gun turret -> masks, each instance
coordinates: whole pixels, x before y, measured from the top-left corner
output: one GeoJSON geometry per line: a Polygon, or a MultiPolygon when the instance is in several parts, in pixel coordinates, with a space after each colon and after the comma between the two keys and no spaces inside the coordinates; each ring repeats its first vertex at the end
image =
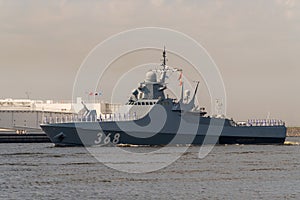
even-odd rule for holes
{"type": "Polygon", "coordinates": [[[81,102],[84,108],[83,108],[85,111],[83,115],[83,119],[84,118],[90,121],[96,121],[97,117],[97,113],[96,110],[89,110],[84,102],[83,101],[81,102]]]}

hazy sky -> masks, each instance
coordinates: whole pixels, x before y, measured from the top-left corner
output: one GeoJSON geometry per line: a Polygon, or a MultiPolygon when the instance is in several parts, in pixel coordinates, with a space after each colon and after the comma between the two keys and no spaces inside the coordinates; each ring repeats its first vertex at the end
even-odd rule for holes
{"type": "Polygon", "coordinates": [[[76,0],[68,1],[50,0],[46,1],[16,0],[0,0],[0,92],[0,98],[25,98],[27,91],[32,99],[71,99],[73,82],[78,68],[91,49],[109,36],[131,28],[154,26],[174,29],[182,32],[192,37],[205,47],[220,69],[225,83],[228,104],[227,109],[227,115],[236,119],[259,118],[265,118],[270,111],[271,118],[280,118],[284,120],[290,125],[300,126],[300,15],[300,2],[295,0],[256,0],[246,1],[230,0],[224,1],[218,0],[200,1],[192,0],[151,0],[122,1],[108,0],[92,1],[76,0]]]}

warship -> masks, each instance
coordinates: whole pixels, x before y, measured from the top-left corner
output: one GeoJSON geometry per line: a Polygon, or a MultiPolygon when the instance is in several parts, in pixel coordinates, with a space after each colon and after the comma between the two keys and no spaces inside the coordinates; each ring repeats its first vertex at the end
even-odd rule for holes
{"type": "Polygon", "coordinates": [[[170,67],[166,65],[166,51],[164,48],[162,63],[158,69],[148,71],[145,78],[132,93],[126,104],[122,106],[118,112],[110,115],[99,116],[92,110],[88,110],[84,118],[76,119],[67,122],[57,123],[46,122],[40,125],[42,129],[56,146],[86,146],[99,145],[97,146],[130,144],[135,145],[192,145],[215,144],[283,144],[286,137],[286,130],[285,123],[281,120],[250,120],[243,122],[237,122],[224,116],[208,116],[204,108],[200,108],[194,104],[199,83],[197,82],[193,95],[189,101],[184,98],[183,91],[183,83],[181,90],[180,99],[169,98],[165,91],[167,88],[166,77],[167,72],[182,72],[182,70],[170,67]]]}

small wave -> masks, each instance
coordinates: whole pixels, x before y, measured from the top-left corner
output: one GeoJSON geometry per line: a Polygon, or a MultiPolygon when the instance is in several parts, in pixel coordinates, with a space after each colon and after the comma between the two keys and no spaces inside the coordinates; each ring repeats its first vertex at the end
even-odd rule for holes
{"type": "Polygon", "coordinates": [[[115,146],[122,147],[152,147],[156,148],[167,147],[188,147],[199,146],[203,146],[201,145],[184,144],[176,144],[160,145],[143,145],[127,144],[118,144],[115,146]]]}
{"type": "Polygon", "coordinates": [[[46,153],[38,153],[24,152],[17,152],[15,153],[6,153],[0,154],[2,156],[27,156],[25,155],[31,156],[42,155],[46,153]]]}
{"type": "Polygon", "coordinates": [[[148,147],[151,145],[140,145],[126,144],[117,144],[118,147],[148,147]]]}
{"type": "Polygon", "coordinates": [[[98,163],[88,162],[73,162],[69,163],[64,163],[60,165],[67,165],[65,166],[72,165],[95,165],[98,163]]]}
{"type": "Polygon", "coordinates": [[[300,145],[300,143],[299,142],[291,141],[286,141],[285,140],[284,145],[300,145]]]}
{"type": "Polygon", "coordinates": [[[256,168],[254,169],[250,169],[250,171],[270,171],[268,170],[273,171],[281,171],[285,169],[279,168],[256,168]]]}

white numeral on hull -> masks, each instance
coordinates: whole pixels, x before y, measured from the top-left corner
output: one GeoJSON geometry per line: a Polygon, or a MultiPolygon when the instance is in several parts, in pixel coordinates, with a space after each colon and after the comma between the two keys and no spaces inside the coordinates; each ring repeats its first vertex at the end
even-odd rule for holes
{"type": "Polygon", "coordinates": [[[104,134],[100,132],[100,133],[97,134],[97,139],[93,142],[97,145],[101,144],[102,145],[107,145],[108,143],[113,142],[111,143],[115,144],[119,143],[120,135],[120,133],[116,133],[113,138],[111,142],[111,140],[111,133],[108,133],[106,136],[104,134]],[[103,136],[105,136],[105,137],[103,141],[103,136]],[[100,143],[103,142],[103,144],[100,143]]]}

